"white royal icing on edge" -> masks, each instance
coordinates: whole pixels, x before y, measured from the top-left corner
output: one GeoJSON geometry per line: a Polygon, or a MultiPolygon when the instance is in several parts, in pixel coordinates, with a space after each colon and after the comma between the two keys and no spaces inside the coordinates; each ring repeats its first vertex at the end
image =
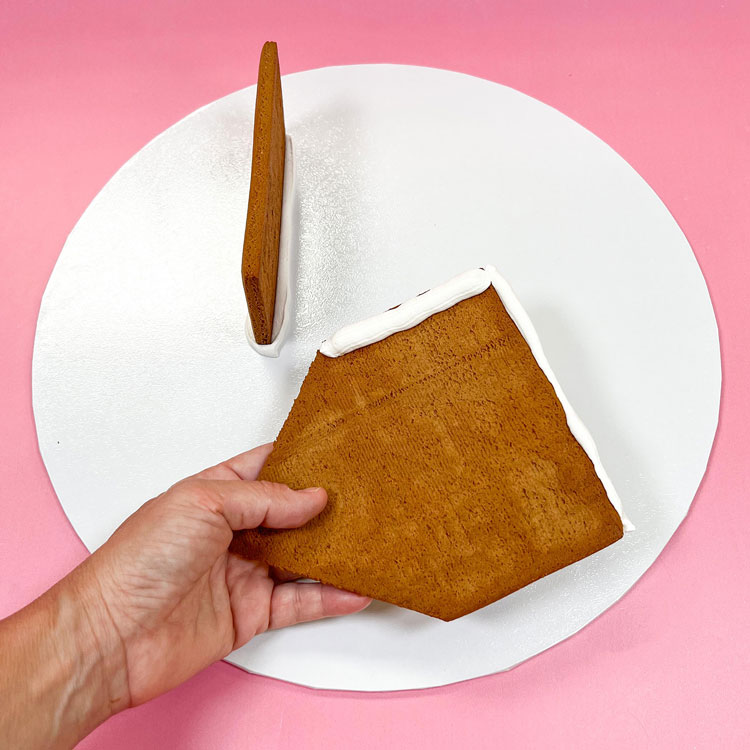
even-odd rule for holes
{"type": "Polygon", "coordinates": [[[447,309],[459,302],[482,293],[491,285],[495,288],[508,313],[528,344],[538,364],[551,384],[565,412],[569,429],[591,460],[610,501],[621,517],[625,531],[632,531],[635,527],[624,514],[622,503],[617,492],[602,463],[594,440],[565,395],[544,353],[542,345],[530,319],[508,283],[493,266],[468,271],[388,311],[342,328],[320,346],[320,352],[329,357],[337,357],[384,339],[395,333],[416,326],[432,315],[447,309]]]}
{"type": "Polygon", "coordinates": [[[285,147],[284,182],[282,192],[282,210],[279,239],[279,258],[277,274],[277,285],[271,343],[266,345],[256,343],[249,314],[245,321],[245,331],[248,342],[255,351],[266,357],[277,358],[287,336],[291,320],[291,249],[293,230],[292,222],[295,178],[295,166],[293,148],[291,139],[287,134],[285,147]]]}

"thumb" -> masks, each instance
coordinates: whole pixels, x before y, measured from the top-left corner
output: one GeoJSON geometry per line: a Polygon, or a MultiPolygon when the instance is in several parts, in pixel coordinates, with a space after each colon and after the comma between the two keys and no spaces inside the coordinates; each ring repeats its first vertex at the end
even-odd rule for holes
{"type": "Polygon", "coordinates": [[[222,514],[232,530],[251,529],[260,526],[271,528],[298,528],[322,511],[327,502],[327,492],[322,488],[311,488],[300,490],[294,490],[285,485],[266,481],[226,480],[196,479],[186,480],[208,498],[213,510],[222,514]]]}

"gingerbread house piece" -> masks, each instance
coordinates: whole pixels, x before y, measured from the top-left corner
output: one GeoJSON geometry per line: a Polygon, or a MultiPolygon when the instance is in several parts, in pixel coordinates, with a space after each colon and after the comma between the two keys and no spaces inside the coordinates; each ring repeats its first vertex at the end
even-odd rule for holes
{"type": "Polygon", "coordinates": [[[449,621],[495,601],[541,577],[592,554],[620,539],[628,522],[622,518],[620,501],[599,459],[593,440],[573,411],[549,367],[531,323],[505,281],[490,267],[471,271],[381,315],[346,328],[324,343],[314,360],[260,477],[295,487],[324,486],[330,499],[322,514],[295,531],[262,529],[236,533],[232,551],[323,582],[449,621]]]}

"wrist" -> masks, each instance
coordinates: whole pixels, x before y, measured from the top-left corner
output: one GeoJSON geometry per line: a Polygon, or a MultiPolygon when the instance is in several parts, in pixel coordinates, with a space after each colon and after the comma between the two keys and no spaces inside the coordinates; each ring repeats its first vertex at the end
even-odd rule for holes
{"type": "Polygon", "coordinates": [[[0,735],[8,746],[30,748],[71,747],[114,713],[129,706],[127,671],[119,638],[107,620],[106,607],[97,591],[98,583],[88,560],[33,603],[0,623],[0,735]]]}
{"type": "Polygon", "coordinates": [[[102,591],[96,572],[96,555],[89,558],[61,582],[58,596],[60,609],[71,609],[70,619],[75,621],[74,626],[76,634],[72,656],[84,669],[89,686],[98,696],[98,701],[90,707],[97,716],[97,724],[130,706],[126,653],[125,648],[102,591]]]}

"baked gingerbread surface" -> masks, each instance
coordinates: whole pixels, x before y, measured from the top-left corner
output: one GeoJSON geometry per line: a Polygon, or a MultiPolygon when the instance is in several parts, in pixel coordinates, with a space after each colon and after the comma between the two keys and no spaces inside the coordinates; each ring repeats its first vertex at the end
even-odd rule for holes
{"type": "Polygon", "coordinates": [[[259,344],[271,344],[277,280],[286,141],[281,83],[277,46],[275,42],[266,42],[262,50],[259,67],[254,126],[251,180],[242,261],[242,278],[255,340],[259,344]]]}
{"type": "Polygon", "coordinates": [[[235,535],[232,551],[335,586],[447,620],[467,614],[617,541],[623,534],[622,520],[607,496],[590,459],[569,430],[562,405],[492,285],[485,291],[433,316],[414,327],[334,359],[317,353],[260,478],[296,487],[325,486],[330,497],[321,515],[298,530],[246,530],[235,535]]]}

